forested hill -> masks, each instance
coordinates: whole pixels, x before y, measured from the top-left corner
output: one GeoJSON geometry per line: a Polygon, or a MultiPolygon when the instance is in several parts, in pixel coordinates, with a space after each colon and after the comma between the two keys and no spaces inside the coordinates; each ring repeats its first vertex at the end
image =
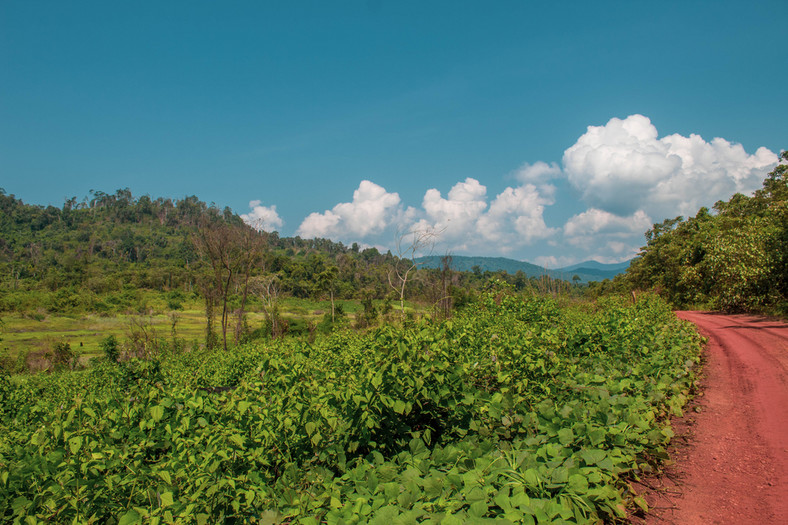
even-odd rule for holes
{"type": "MultiPolygon", "coordinates": [[[[638,258],[633,261],[623,281],[627,286],[642,289],[655,289],[677,307],[700,307],[739,311],[761,311],[788,314],[788,163],[777,166],[763,182],[763,187],[750,197],[738,193],[727,201],[718,201],[713,208],[713,213],[704,207],[692,218],[677,217],[654,225],[646,234],[647,243],[638,258]]],[[[780,155],[784,162],[788,161],[788,152],[784,151],[780,155]]]]}
{"type": "MultiPolygon", "coordinates": [[[[66,201],[62,208],[27,204],[0,189],[0,291],[0,311],[27,309],[39,307],[52,311],[115,309],[124,306],[123,291],[142,289],[201,293],[200,282],[211,268],[195,242],[197,232],[223,227],[233,239],[252,234],[253,230],[228,208],[221,210],[192,196],[177,200],[142,196],[136,199],[127,188],[111,194],[96,191],[79,203],[76,198],[66,201]],[[44,295],[25,293],[38,290],[44,295]]],[[[323,239],[280,238],[277,233],[255,232],[261,253],[251,273],[276,275],[283,292],[299,297],[313,296],[320,286],[318,276],[331,266],[338,269],[338,292],[383,295],[388,289],[384,267],[393,257],[372,249],[360,250],[357,245],[349,247],[323,239]]]]}
{"type": "MultiPolygon", "coordinates": [[[[509,274],[514,275],[521,272],[530,278],[538,278],[546,275],[554,279],[575,280],[583,283],[611,279],[625,271],[629,263],[611,264],[604,264],[593,261],[588,261],[564,268],[549,269],[526,262],[502,257],[488,257],[458,256],[454,255],[450,257],[453,270],[480,273],[485,271],[494,272],[504,271],[509,274]]],[[[425,256],[416,260],[428,268],[441,268],[443,256],[425,256]]]]}
{"type": "Polygon", "coordinates": [[[355,242],[351,247],[325,239],[282,238],[275,232],[256,232],[229,208],[219,209],[192,196],[177,200],[144,196],[135,198],[127,188],[112,193],[92,192],[90,198],[67,200],[62,207],[31,205],[0,189],[0,311],[98,312],[143,309],[138,290],[192,294],[204,299],[218,290],[237,307],[243,303],[248,285],[259,279],[275,280],[278,293],[299,298],[400,299],[400,292],[408,298],[432,304],[451,293],[466,294],[494,278],[508,281],[517,289],[540,284],[523,275],[509,275],[490,271],[458,273],[456,269],[419,270],[420,279],[410,279],[405,288],[397,284],[396,267],[406,268],[409,262],[373,248],[361,249],[355,242]]]}
{"type": "Polygon", "coordinates": [[[0,190],[0,262],[6,267],[2,279],[4,287],[13,289],[40,286],[52,290],[73,286],[83,286],[98,293],[119,289],[125,283],[157,289],[177,287],[189,282],[189,270],[198,258],[189,235],[205,216],[239,225],[241,220],[229,212],[208,214],[208,206],[193,196],[176,201],[162,199],[152,200],[147,195],[134,200],[129,190],[119,190],[114,194],[94,193],[91,199],[77,203],[75,199],[68,200],[62,207],[29,205],[0,190]]]}

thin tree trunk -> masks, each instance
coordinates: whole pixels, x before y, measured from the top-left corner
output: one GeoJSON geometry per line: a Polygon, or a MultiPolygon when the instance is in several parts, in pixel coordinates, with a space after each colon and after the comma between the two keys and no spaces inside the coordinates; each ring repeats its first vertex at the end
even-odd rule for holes
{"type": "Polygon", "coordinates": [[[226,352],[227,348],[227,339],[226,335],[229,316],[227,310],[227,303],[229,291],[229,287],[231,283],[232,275],[232,271],[229,271],[228,274],[227,281],[224,288],[223,299],[222,321],[223,343],[223,347],[226,352]]]}
{"type": "Polygon", "coordinates": [[[242,300],[240,308],[238,311],[238,315],[236,328],[235,339],[236,344],[238,344],[241,336],[242,327],[243,321],[243,317],[245,309],[245,305],[248,294],[248,290],[249,270],[248,267],[246,272],[243,290],[242,300]]]}

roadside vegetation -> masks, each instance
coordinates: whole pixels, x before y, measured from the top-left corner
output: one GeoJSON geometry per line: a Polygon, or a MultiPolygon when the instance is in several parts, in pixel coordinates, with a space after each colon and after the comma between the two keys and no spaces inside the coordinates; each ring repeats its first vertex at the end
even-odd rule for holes
{"type": "Polygon", "coordinates": [[[711,211],[702,207],[694,217],[669,219],[655,225],[646,235],[647,242],[639,257],[633,260],[626,274],[617,278],[616,289],[655,290],[677,308],[691,307],[739,312],[759,312],[788,316],[788,163],[788,151],[780,154],[784,163],[777,166],[763,182],[763,187],[752,196],[736,194],[730,200],[717,202],[711,211]]]}

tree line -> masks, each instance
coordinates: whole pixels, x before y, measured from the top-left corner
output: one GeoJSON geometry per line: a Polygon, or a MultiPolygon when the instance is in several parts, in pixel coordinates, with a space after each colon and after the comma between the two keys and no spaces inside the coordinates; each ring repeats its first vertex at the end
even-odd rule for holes
{"type": "Polygon", "coordinates": [[[711,210],[702,207],[694,217],[686,218],[680,216],[657,223],[646,234],[646,244],[625,274],[618,279],[617,288],[640,289],[655,289],[677,308],[700,307],[732,311],[757,311],[788,314],[788,163],[788,151],[782,151],[780,163],[764,180],[761,188],[751,196],[736,194],[726,201],[718,201],[711,210]]]}
{"type": "Polygon", "coordinates": [[[375,317],[375,301],[389,300],[404,315],[405,299],[418,302],[436,315],[445,316],[492,280],[506,281],[517,290],[572,288],[551,279],[530,279],[521,272],[511,275],[504,272],[455,272],[447,255],[441,269],[420,268],[414,258],[427,252],[431,235],[401,236],[396,254],[319,238],[280,237],[278,233],[254,230],[228,208],[221,209],[191,196],[177,200],[144,196],[135,198],[127,188],[111,194],[93,190],[84,200],[67,199],[62,207],[30,205],[0,189],[0,306],[0,311],[93,312],[113,313],[146,308],[139,290],[149,290],[167,295],[174,306],[186,296],[203,301],[207,322],[207,341],[212,345],[241,339],[248,328],[243,325],[246,311],[251,307],[265,312],[271,334],[281,334],[286,328],[278,315],[280,297],[325,300],[331,303],[330,322],[334,323],[343,313],[336,300],[357,300],[365,304],[365,318],[371,322],[375,317]]]}

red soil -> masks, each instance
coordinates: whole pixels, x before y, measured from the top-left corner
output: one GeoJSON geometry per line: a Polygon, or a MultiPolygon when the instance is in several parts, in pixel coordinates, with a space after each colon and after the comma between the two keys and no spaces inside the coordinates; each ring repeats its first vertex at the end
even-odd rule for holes
{"type": "MultiPolygon", "coordinates": [[[[708,338],[702,383],[703,391],[687,408],[686,415],[673,423],[676,436],[670,452],[674,463],[666,468],[663,476],[632,484],[634,489],[642,492],[651,509],[645,520],[649,524],[788,524],[788,324],[760,317],[692,312],[678,312],[678,316],[697,325],[701,334],[708,338]]],[[[643,523],[639,518],[632,521],[643,523]]]]}

